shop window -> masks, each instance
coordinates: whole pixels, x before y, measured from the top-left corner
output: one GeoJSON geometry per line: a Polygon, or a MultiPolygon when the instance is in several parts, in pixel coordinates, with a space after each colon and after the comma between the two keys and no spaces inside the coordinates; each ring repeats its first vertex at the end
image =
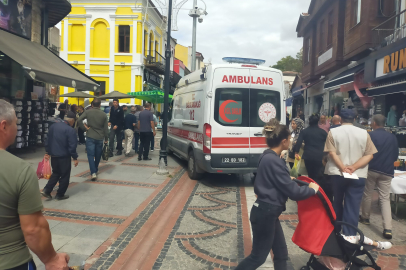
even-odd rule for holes
{"type": "Polygon", "coordinates": [[[352,26],[354,26],[360,23],[361,19],[361,0],[352,0],[352,26]]]}
{"type": "Polygon", "coordinates": [[[122,53],[129,53],[130,51],[130,26],[128,25],[120,25],[119,28],[119,52],[122,53]]]}
{"type": "Polygon", "coordinates": [[[319,34],[320,32],[319,41],[319,52],[322,52],[324,49],[325,30],[325,24],[324,20],[322,21],[321,22],[319,26],[319,34]]]}
{"type": "Polygon", "coordinates": [[[327,42],[327,46],[330,46],[332,44],[333,38],[333,29],[334,27],[333,22],[334,24],[333,19],[333,11],[331,11],[328,16],[328,25],[327,42]]]}

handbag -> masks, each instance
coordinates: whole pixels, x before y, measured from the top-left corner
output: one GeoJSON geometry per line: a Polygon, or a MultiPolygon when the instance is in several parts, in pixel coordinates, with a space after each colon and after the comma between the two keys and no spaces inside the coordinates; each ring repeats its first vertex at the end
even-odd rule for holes
{"type": "Polygon", "coordinates": [[[45,159],[45,158],[40,162],[39,161],[38,165],[37,169],[36,174],[38,178],[39,179],[43,178],[43,170],[45,159]]]}
{"type": "Polygon", "coordinates": [[[104,161],[108,161],[110,152],[107,144],[105,143],[103,147],[102,154],[102,158],[104,161]]]}
{"type": "Polygon", "coordinates": [[[49,159],[48,160],[44,160],[43,168],[42,172],[43,176],[43,178],[49,180],[51,176],[52,172],[49,159]]]}

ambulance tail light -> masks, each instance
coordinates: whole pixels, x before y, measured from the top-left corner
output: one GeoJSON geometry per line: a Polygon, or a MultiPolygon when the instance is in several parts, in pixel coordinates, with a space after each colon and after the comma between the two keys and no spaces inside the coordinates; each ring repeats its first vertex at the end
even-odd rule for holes
{"type": "Polygon", "coordinates": [[[203,146],[203,153],[206,154],[210,154],[211,152],[211,125],[206,123],[205,125],[204,123],[203,146]]]}

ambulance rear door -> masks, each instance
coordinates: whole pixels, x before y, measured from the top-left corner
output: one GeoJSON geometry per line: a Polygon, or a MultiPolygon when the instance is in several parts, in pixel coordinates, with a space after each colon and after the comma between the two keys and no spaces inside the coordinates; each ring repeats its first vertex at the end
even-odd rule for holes
{"type": "Polygon", "coordinates": [[[267,147],[263,133],[262,134],[264,126],[271,118],[276,118],[281,122],[283,111],[282,107],[283,101],[283,88],[282,77],[280,73],[269,70],[263,70],[259,67],[250,69],[251,82],[250,93],[250,111],[249,116],[250,128],[249,132],[250,146],[250,166],[257,166],[259,157],[267,147]]]}
{"type": "Polygon", "coordinates": [[[249,147],[249,138],[250,134],[249,121],[249,104],[250,72],[248,68],[231,68],[216,68],[214,72],[212,84],[213,102],[212,107],[214,110],[210,120],[212,141],[211,148],[211,166],[214,168],[241,168],[248,167],[250,162],[249,157],[250,152],[249,147]]]}

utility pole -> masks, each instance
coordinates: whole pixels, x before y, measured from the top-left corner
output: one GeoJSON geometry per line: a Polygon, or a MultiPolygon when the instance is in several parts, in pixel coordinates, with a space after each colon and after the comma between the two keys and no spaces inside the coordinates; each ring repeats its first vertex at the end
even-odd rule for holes
{"type": "Polygon", "coordinates": [[[201,16],[197,7],[197,0],[194,0],[193,9],[190,11],[189,16],[193,18],[193,28],[192,47],[192,67],[191,65],[192,70],[190,71],[194,72],[196,69],[196,48],[197,22],[197,18],[201,16]]]}
{"type": "Polygon", "coordinates": [[[158,169],[157,174],[169,174],[168,170],[166,169],[167,163],[167,133],[168,119],[169,101],[170,79],[171,81],[170,75],[171,53],[171,39],[172,5],[172,0],[169,0],[168,16],[167,20],[168,24],[167,35],[167,44],[165,54],[166,59],[164,85],[164,107],[163,116],[162,137],[162,141],[159,160],[161,166],[161,159],[164,159],[165,167],[162,166],[158,169]]]}

